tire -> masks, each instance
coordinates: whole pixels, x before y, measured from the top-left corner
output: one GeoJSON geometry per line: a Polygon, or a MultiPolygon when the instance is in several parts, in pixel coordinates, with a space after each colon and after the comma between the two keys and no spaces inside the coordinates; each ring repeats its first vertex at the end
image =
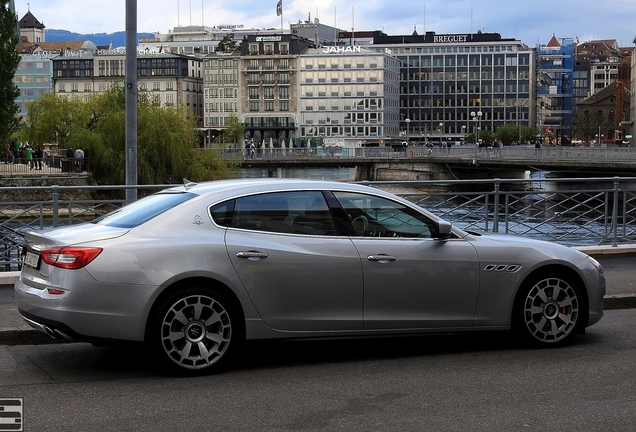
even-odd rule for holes
{"type": "Polygon", "coordinates": [[[185,289],[179,289],[161,301],[152,316],[148,328],[148,339],[154,356],[161,370],[186,375],[198,375],[216,372],[223,368],[243,340],[242,325],[230,302],[222,295],[214,290],[200,287],[192,287],[185,289]]]}
{"type": "Polygon", "coordinates": [[[577,285],[569,278],[550,273],[529,280],[521,291],[514,308],[513,329],[529,342],[538,346],[562,346],[572,342],[584,320],[583,300],[577,285]]]}

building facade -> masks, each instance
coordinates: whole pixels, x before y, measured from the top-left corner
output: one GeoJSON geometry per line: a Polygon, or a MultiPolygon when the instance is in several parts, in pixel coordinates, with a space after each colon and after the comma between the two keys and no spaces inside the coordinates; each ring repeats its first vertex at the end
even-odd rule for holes
{"type": "Polygon", "coordinates": [[[229,120],[232,116],[239,117],[240,95],[239,78],[240,52],[213,52],[203,58],[204,82],[204,112],[203,125],[206,136],[206,146],[212,145],[221,135],[229,120]]]}
{"type": "Polygon", "coordinates": [[[239,68],[240,76],[239,83],[240,117],[246,133],[246,139],[252,140],[258,143],[279,145],[283,140],[287,143],[298,138],[299,100],[299,62],[300,55],[314,45],[309,41],[287,33],[269,36],[250,36],[243,42],[239,68]]]}
{"type": "Polygon", "coordinates": [[[570,145],[572,137],[572,122],[574,111],[574,51],[575,45],[573,39],[564,39],[560,43],[554,35],[547,45],[538,45],[536,50],[537,64],[537,90],[536,95],[537,117],[537,128],[544,144],[565,145],[570,145]]]}
{"type": "Polygon", "coordinates": [[[388,50],[400,60],[400,135],[412,142],[427,143],[431,141],[462,141],[468,132],[475,132],[481,128],[493,131],[499,126],[508,123],[526,126],[534,126],[537,112],[534,105],[535,83],[534,51],[516,39],[503,39],[498,33],[452,34],[438,35],[431,31],[423,35],[413,34],[409,36],[389,36],[376,32],[372,45],[366,48],[382,51],[388,50]]]}
{"type": "Polygon", "coordinates": [[[320,138],[327,146],[342,147],[353,147],[387,145],[398,137],[399,119],[399,61],[394,57],[386,53],[367,50],[358,46],[327,46],[308,49],[300,55],[300,98],[299,137],[305,139],[320,138]]]}
{"type": "MultiPolygon", "coordinates": [[[[201,124],[203,109],[202,61],[198,58],[168,53],[153,53],[144,51],[137,54],[138,84],[139,91],[149,92],[152,102],[159,106],[183,105],[194,114],[201,124]]],[[[52,60],[54,90],[56,95],[69,98],[80,98],[86,101],[93,95],[104,92],[117,83],[123,82],[125,77],[125,50],[88,50],[68,51],[52,60]]]]}

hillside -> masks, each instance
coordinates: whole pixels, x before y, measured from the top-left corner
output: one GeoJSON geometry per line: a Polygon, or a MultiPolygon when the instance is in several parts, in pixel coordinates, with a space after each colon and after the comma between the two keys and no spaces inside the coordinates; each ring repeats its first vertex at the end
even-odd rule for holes
{"type": "MultiPolygon", "coordinates": [[[[125,47],[126,43],[126,33],[123,31],[112,33],[106,33],[84,34],[74,33],[66,30],[54,29],[45,29],[45,38],[47,42],[54,42],[87,40],[91,41],[98,46],[106,46],[112,44],[112,48],[125,47]]],[[[137,41],[143,36],[154,38],[154,34],[150,33],[137,33],[137,41]]]]}

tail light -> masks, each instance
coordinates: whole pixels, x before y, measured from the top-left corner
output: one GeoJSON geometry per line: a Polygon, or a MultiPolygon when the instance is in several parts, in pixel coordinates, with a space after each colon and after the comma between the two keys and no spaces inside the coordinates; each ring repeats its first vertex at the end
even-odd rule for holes
{"type": "Polygon", "coordinates": [[[49,248],[41,252],[41,257],[44,262],[52,266],[67,269],[79,269],[84,267],[92,261],[102,252],[102,248],[86,247],[81,247],[61,246],[49,248]]]}

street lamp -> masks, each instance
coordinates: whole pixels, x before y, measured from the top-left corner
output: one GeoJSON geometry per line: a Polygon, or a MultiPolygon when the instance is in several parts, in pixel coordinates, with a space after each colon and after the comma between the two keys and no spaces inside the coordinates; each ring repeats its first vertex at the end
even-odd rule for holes
{"type": "Polygon", "coordinates": [[[441,148],[443,140],[443,132],[444,132],[443,128],[444,124],[440,122],[439,124],[440,132],[440,148],[441,148]]]}
{"type": "Polygon", "coordinates": [[[477,125],[476,130],[476,134],[475,153],[475,157],[477,157],[478,150],[479,144],[479,137],[480,123],[482,115],[481,111],[476,112],[476,114],[473,110],[470,114],[473,120],[474,121],[475,121],[477,125]]]}
{"type": "Polygon", "coordinates": [[[408,146],[409,140],[409,125],[411,120],[408,118],[405,119],[406,125],[406,140],[408,146]]]}

